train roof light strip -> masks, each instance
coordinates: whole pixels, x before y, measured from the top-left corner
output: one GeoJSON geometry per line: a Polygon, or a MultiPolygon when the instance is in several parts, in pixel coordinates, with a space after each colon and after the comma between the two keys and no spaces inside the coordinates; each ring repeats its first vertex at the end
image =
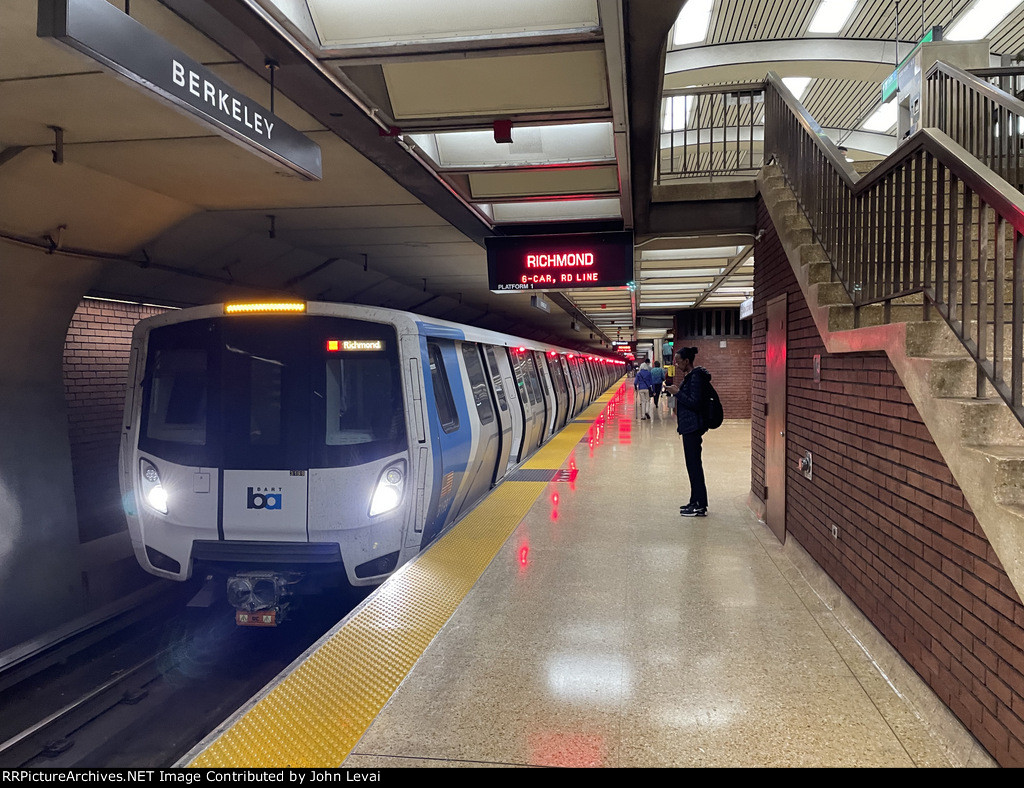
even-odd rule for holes
{"type": "Polygon", "coordinates": [[[306,302],[247,302],[241,303],[225,304],[224,311],[225,315],[240,314],[271,313],[302,313],[306,311],[306,302]]]}

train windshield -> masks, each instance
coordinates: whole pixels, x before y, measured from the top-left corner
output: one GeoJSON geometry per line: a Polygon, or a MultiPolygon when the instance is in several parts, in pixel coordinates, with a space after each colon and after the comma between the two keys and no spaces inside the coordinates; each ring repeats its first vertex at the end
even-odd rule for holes
{"type": "Polygon", "coordinates": [[[396,332],[391,326],[339,318],[282,316],[217,318],[159,327],[150,333],[139,449],[182,465],[251,469],[301,469],[358,465],[388,456],[406,448],[405,420],[401,393],[396,332]]]}

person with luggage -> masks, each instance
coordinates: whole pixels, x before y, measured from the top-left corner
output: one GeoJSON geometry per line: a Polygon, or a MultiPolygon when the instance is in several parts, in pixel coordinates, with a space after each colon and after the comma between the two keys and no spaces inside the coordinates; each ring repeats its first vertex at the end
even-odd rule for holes
{"type": "Polygon", "coordinates": [[[699,348],[686,346],[677,351],[674,358],[676,377],[683,376],[680,382],[666,388],[667,393],[675,396],[677,419],[677,431],[682,437],[685,461],[690,487],[690,501],[680,508],[680,515],[686,517],[703,517],[707,514],[708,496],[702,461],[702,436],[708,429],[704,415],[712,375],[704,368],[693,364],[699,348]]]}
{"type": "Polygon", "coordinates": [[[650,365],[645,360],[641,365],[634,379],[634,385],[637,407],[641,415],[639,420],[647,420],[651,419],[651,397],[653,386],[653,382],[650,365]]]}

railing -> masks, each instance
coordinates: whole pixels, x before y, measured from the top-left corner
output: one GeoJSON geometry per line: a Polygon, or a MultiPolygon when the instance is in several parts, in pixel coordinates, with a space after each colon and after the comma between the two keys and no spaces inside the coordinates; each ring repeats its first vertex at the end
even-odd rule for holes
{"type": "Polygon", "coordinates": [[[977,396],[983,396],[987,379],[1023,424],[1022,363],[1024,356],[1024,197],[943,132],[932,128],[919,131],[865,177],[859,180],[837,148],[773,73],[767,79],[765,156],[779,162],[817,238],[829,256],[859,315],[866,306],[882,304],[888,321],[894,304],[922,300],[923,317],[933,308],[945,319],[978,365],[977,396]]]}
{"type": "Polygon", "coordinates": [[[763,165],[763,117],[764,83],[744,84],[664,91],[662,107],[663,130],[660,135],[660,146],[655,183],[700,176],[755,174],[763,165]]]}
{"type": "Polygon", "coordinates": [[[1013,94],[999,88],[979,77],[990,77],[1008,88],[1016,89],[1019,69],[985,69],[969,73],[937,61],[928,71],[924,85],[925,96],[923,126],[941,130],[1019,191],[1024,185],[1024,103],[1013,94]]]}
{"type": "Polygon", "coordinates": [[[969,69],[968,73],[993,85],[1003,92],[1020,99],[1024,99],[1024,66],[1016,66],[1012,67],[996,67],[977,69],[969,69]]]}

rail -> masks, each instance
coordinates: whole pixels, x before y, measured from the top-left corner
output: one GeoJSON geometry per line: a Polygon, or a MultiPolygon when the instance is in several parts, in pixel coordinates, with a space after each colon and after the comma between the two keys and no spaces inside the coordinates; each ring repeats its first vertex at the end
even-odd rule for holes
{"type": "Polygon", "coordinates": [[[742,83],[710,87],[666,90],[663,95],[662,118],[656,183],[703,176],[755,175],[763,165],[763,119],[764,83],[742,83]]]}
{"type": "Polygon", "coordinates": [[[826,251],[859,316],[864,306],[883,304],[887,321],[894,303],[920,302],[926,319],[934,308],[947,322],[977,364],[977,396],[983,397],[987,380],[1023,424],[1022,367],[1024,345],[1024,196],[942,131],[930,127],[916,133],[864,178],[860,178],[777,76],[770,74],[766,83],[766,156],[778,160],[816,237],[826,251]]]}
{"type": "Polygon", "coordinates": [[[982,69],[970,73],[937,61],[928,71],[924,83],[923,126],[941,130],[999,176],[1020,191],[1024,185],[1024,102],[1015,97],[1020,69],[982,69]],[[1013,93],[985,80],[990,79],[1013,93]]]}

